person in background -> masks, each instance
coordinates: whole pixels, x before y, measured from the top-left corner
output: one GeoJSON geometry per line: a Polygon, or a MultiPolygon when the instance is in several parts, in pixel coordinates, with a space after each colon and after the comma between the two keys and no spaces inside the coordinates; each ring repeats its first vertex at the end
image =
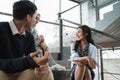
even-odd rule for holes
{"type": "MultiPolygon", "coordinates": [[[[54,80],[54,79],[51,69],[49,69],[45,71],[40,71],[42,70],[38,67],[36,68],[35,68],[34,72],[37,78],[37,80],[54,80]],[[46,72],[47,72],[47,73],[46,74],[46,72]]],[[[35,42],[35,45],[37,50],[41,50],[42,52],[43,53],[43,51],[44,51],[45,54],[46,51],[50,52],[47,50],[43,50],[44,49],[40,48],[38,41],[39,37],[36,29],[35,28],[35,27],[39,21],[40,19],[40,14],[38,13],[36,17],[37,20],[35,25],[33,26],[32,30],[29,31],[33,34],[35,42]]],[[[40,55],[37,56],[41,58],[42,56],[43,58],[43,54],[38,54],[40,55]]],[[[50,58],[51,60],[51,56],[50,54],[50,58]]],[[[50,65],[50,64],[51,63],[47,64],[50,65]]],[[[54,64],[53,62],[52,64],[54,64]]],[[[50,61],[49,60],[49,62],[50,62],[50,61]]]]}
{"type": "MultiPolygon", "coordinates": [[[[39,71],[39,69],[37,68],[35,69],[35,73],[37,76],[39,80],[54,80],[52,70],[51,72],[51,68],[53,70],[65,70],[65,67],[60,65],[56,63],[51,54],[50,53],[49,66],[50,67],[49,70],[48,69],[47,74],[39,74],[43,72],[39,71]]],[[[44,37],[45,36],[41,35],[38,36],[37,30],[35,28],[40,19],[41,15],[38,13],[36,17],[37,20],[36,23],[32,29],[32,30],[29,31],[33,34],[35,42],[36,46],[35,44],[37,50],[42,50],[42,52],[43,54],[40,54],[37,56],[42,57],[45,55],[42,55],[47,51],[49,51],[47,44],[44,42],[44,37]]]]}
{"type": "MultiPolygon", "coordinates": [[[[38,13],[36,17],[37,20],[35,25],[34,26],[30,31],[33,35],[34,36],[35,44],[37,50],[42,50],[44,54],[45,50],[46,51],[48,51],[48,49],[47,45],[44,41],[44,36],[42,35],[38,35],[37,30],[36,31],[35,27],[39,21],[40,19],[40,14],[38,13]],[[42,47],[43,47],[45,48],[43,49],[42,47]],[[42,45],[43,43],[44,45],[42,45]],[[41,45],[43,46],[39,46],[41,45]]],[[[49,65],[50,66],[57,64],[56,63],[53,58],[54,57],[50,56],[49,65]]],[[[39,57],[42,57],[44,55],[42,54],[40,54],[39,57]]]]}
{"type": "MultiPolygon", "coordinates": [[[[49,49],[46,43],[45,42],[44,36],[43,35],[39,35],[38,38],[38,40],[37,40],[39,48],[42,50],[42,54],[39,54],[40,58],[42,56],[44,56],[45,51],[49,51],[49,49]]],[[[53,58],[51,54],[50,53],[49,66],[51,66],[57,64],[53,58]]]]}
{"type": "MultiPolygon", "coordinates": [[[[40,50],[42,50],[42,54],[39,54],[38,57],[43,57],[44,56],[46,51],[50,52],[49,51],[47,44],[44,42],[44,36],[43,35],[39,35],[38,38],[37,43],[39,47],[40,50]]],[[[38,79],[41,80],[54,80],[53,74],[50,68],[49,69],[47,73],[48,74],[43,75],[42,78],[40,76],[42,75],[39,76],[38,74],[38,79]]],[[[49,66],[56,64],[54,60],[51,55],[50,53],[49,66]]],[[[38,72],[40,71],[36,68],[35,70],[35,74],[41,73],[42,72],[38,72]]]]}
{"type": "MultiPolygon", "coordinates": [[[[30,30],[34,37],[35,43],[36,44],[36,48],[37,50],[41,50],[41,49],[38,42],[38,38],[41,38],[42,40],[40,41],[40,43],[44,42],[44,36],[43,35],[38,36],[38,32],[37,31],[36,28],[35,29],[36,25],[39,21],[41,16],[39,13],[37,14],[36,19],[37,19],[37,23],[34,25],[34,27],[32,28],[32,30],[30,30]]],[[[55,60],[53,59],[52,55],[50,55],[50,59],[49,59],[49,65],[52,70],[65,70],[65,67],[60,65],[55,62],[55,60]]],[[[43,55],[42,54],[39,55],[39,57],[42,57],[43,55]]],[[[46,45],[47,46],[47,45],[46,45]]],[[[48,48],[48,47],[47,47],[48,48]]]]}
{"type": "Polygon", "coordinates": [[[36,29],[37,28],[35,28],[39,21],[41,16],[38,12],[37,14],[36,19],[37,20],[35,24],[34,25],[31,30],[29,30],[32,34],[34,38],[35,44],[35,46],[36,50],[40,50],[38,44],[37,40],[38,42],[38,33],[36,29]]]}
{"type": "Polygon", "coordinates": [[[37,8],[35,4],[30,1],[26,0],[22,0],[15,2],[13,6],[13,20],[12,20],[9,22],[0,22],[0,80],[35,80],[34,68],[38,67],[40,71],[45,73],[46,70],[48,70],[48,64],[49,56],[49,52],[45,52],[45,54],[42,58],[38,58],[37,55],[42,53],[40,52],[42,51],[36,51],[35,46],[34,38],[32,34],[28,31],[28,29],[30,30],[35,25],[37,20],[36,18],[37,14],[36,12],[37,8]]]}
{"type": "Polygon", "coordinates": [[[93,69],[96,67],[96,59],[97,49],[95,45],[91,35],[91,31],[89,27],[87,25],[83,25],[77,28],[77,32],[76,34],[77,38],[75,42],[74,40],[71,45],[71,55],[72,67],[70,75],[70,80],[93,80],[95,76],[93,69]]]}

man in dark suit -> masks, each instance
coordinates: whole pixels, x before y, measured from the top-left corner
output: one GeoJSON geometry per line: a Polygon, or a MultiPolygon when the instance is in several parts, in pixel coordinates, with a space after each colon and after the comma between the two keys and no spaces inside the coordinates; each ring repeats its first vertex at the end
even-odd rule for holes
{"type": "Polygon", "coordinates": [[[13,9],[13,20],[12,20],[9,22],[0,22],[0,80],[33,80],[35,79],[34,70],[35,67],[39,67],[39,69],[44,71],[46,70],[48,66],[49,52],[46,52],[44,57],[40,58],[39,59],[36,55],[40,54],[41,53],[40,51],[36,51],[35,47],[34,38],[32,34],[28,31],[27,32],[28,28],[30,30],[37,22],[36,15],[38,14],[36,13],[37,7],[33,3],[27,0],[22,0],[15,3],[14,2],[13,9]]]}

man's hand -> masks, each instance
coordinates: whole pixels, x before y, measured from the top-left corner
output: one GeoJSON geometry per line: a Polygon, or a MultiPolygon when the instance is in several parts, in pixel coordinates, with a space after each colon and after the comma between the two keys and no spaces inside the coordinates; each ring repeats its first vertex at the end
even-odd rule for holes
{"type": "Polygon", "coordinates": [[[35,67],[34,73],[36,77],[41,78],[46,74],[49,68],[49,66],[47,62],[45,65],[42,65],[36,68],[35,67]]]}
{"type": "Polygon", "coordinates": [[[48,63],[44,64],[46,65],[42,65],[40,66],[35,68],[34,72],[36,76],[39,76],[40,74],[43,75],[48,71],[49,67],[48,63]]]}
{"type": "Polygon", "coordinates": [[[51,54],[47,51],[46,51],[44,56],[40,58],[37,57],[37,55],[43,53],[40,51],[35,51],[37,52],[30,53],[30,55],[36,63],[38,65],[46,65],[44,64],[48,63],[50,55],[51,54]]]}

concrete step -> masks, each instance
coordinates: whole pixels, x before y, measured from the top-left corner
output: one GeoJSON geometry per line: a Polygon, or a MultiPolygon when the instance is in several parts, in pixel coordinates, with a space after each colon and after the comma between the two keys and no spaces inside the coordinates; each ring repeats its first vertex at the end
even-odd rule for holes
{"type": "Polygon", "coordinates": [[[64,71],[55,71],[57,70],[53,71],[54,79],[55,80],[69,80],[70,75],[69,72],[70,74],[70,69],[68,69],[64,71]]]}

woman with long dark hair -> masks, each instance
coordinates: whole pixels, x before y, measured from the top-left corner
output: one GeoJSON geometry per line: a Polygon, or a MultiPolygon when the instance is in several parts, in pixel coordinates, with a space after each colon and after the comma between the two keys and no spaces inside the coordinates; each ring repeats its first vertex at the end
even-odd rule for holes
{"type": "Polygon", "coordinates": [[[76,34],[77,38],[76,41],[72,42],[71,47],[71,58],[72,62],[71,77],[70,75],[71,80],[93,80],[95,76],[94,71],[91,69],[94,69],[96,67],[96,63],[95,59],[97,51],[97,48],[95,46],[93,39],[92,40],[91,32],[90,28],[86,25],[83,25],[77,28],[77,32],[76,34]]]}

